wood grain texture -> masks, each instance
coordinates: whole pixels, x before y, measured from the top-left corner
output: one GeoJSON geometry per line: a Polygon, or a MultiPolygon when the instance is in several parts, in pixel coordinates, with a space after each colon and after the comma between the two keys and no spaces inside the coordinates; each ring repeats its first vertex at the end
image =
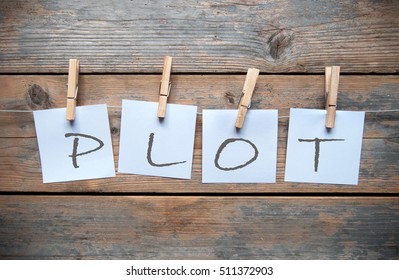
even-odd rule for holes
{"type": "Polygon", "coordinates": [[[0,2],[0,259],[399,259],[399,112],[366,113],[359,186],[283,183],[286,150],[289,108],[324,108],[324,66],[336,65],[341,67],[338,101],[338,110],[396,110],[399,105],[399,1],[349,0],[336,1],[290,0],[256,1],[246,0],[186,1],[157,1],[145,0],[93,1],[14,0],[0,2]],[[192,180],[180,180],[146,176],[117,174],[115,178],[43,185],[36,135],[31,110],[66,107],[68,59],[80,59],[78,106],[107,103],[116,163],[118,159],[122,98],[158,102],[163,59],[167,55],[173,56],[172,88],[168,103],[197,105],[199,113],[204,109],[237,109],[247,69],[253,66],[261,71],[252,101],[252,109],[279,109],[277,184],[201,184],[202,114],[198,115],[197,121],[192,180]],[[2,110],[20,110],[29,112],[6,112],[2,110]]]}
{"type": "MultiPolygon", "coordinates": [[[[279,140],[278,147],[277,184],[201,184],[202,115],[198,116],[197,121],[192,180],[181,180],[135,175],[118,174],[115,178],[55,184],[42,184],[41,169],[32,113],[0,112],[1,119],[0,132],[0,191],[35,192],[146,192],[178,193],[182,192],[205,193],[211,192],[278,193],[308,192],[327,193],[337,192],[354,193],[399,193],[399,112],[366,113],[365,128],[360,173],[359,186],[304,184],[283,182],[284,175],[289,108],[293,107],[322,109],[325,105],[324,94],[324,75],[290,76],[260,75],[252,101],[252,109],[279,108],[279,140]]],[[[198,105],[200,113],[203,109],[230,109],[237,108],[245,75],[172,75],[172,89],[169,102],[173,103],[198,105]]],[[[0,109],[13,110],[30,110],[65,107],[66,95],[66,76],[21,75],[13,76],[0,76],[0,109]]],[[[120,106],[122,99],[144,100],[156,102],[158,98],[160,75],[82,75],[80,81],[79,105],[106,103],[111,106],[120,106]]],[[[338,109],[349,110],[387,110],[399,108],[399,78],[395,76],[341,76],[338,99],[338,109]]],[[[109,108],[110,121],[114,147],[115,163],[117,163],[119,149],[120,107],[109,108]]]]}
{"type": "Polygon", "coordinates": [[[399,259],[399,198],[357,198],[273,197],[269,198],[241,197],[181,197],[171,196],[135,197],[29,196],[0,196],[0,258],[5,259],[185,259],[399,259]]]}
{"type": "Polygon", "coordinates": [[[0,73],[67,73],[68,59],[75,58],[81,60],[81,73],[161,73],[163,57],[168,54],[174,57],[174,71],[182,73],[199,72],[217,73],[236,72],[245,73],[248,67],[258,68],[264,73],[298,72],[323,73],[326,65],[340,65],[343,73],[397,73],[399,62],[399,1],[350,0],[338,1],[285,0],[267,1],[200,1],[196,0],[140,1],[80,1],[76,0],[62,1],[15,0],[0,2],[0,73]]]}

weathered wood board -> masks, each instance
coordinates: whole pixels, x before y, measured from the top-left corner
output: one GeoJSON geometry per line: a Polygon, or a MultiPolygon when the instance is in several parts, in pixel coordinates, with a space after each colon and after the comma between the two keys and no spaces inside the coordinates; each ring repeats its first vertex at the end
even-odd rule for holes
{"type": "Polygon", "coordinates": [[[106,196],[0,196],[0,258],[15,259],[169,259],[371,259],[397,259],[399,255],[399,198],[375,198],[361,197],[347,198],[325,197],[232,197],[126,196],[122,197],[106,196]]]}
{"type": "Polygon", "coordinates": [[[362,0],[326,1],[279,0],[275,1],[173,1],[139,1],[121,0],[112,2],[106,1],[57,1],[16,0],[0,2],[0,73],[67,73],[69,58],[81,59],[81,73],[157,73],[161,72],[164,54],[174,56],[174,71],[187,73],[194,72],[199,73],[246,72],[248,67],[255,67],[267,73],[323,73],[325,66],[340,65],[343,73],[397,73],[399,69],[399,2],[362,0]]]}
{"type": "Polygon", "coordinates": [[[399,112],[399,1],[346,0],[340,1],[277,0],[269,1],[196,1],[127,1],[56,1],[17,0],[0,2],[0,259],[386,259],[399,259],[399,112]],[[192,181],[119,174],[115,178],[43,185],[36,135],[31,110],[66,107],[68,59],[80,58],[79,105],[108,103],[115,158],[117,164],[119,149],[121,99],[157,101],[164,55],[173,56],[171,103],[197,105],[199,110],[197,121],[192,181]],[[324,108],[324,66],[341,65],[338,104],[338,109],[370,111],[366,115],[359,186],[284,183],[284,177],[289,108],[324,108]],[[239,101],[246,71],[252,66],[261,70],[252,102],[252,109],[279,109],[277,184],[201,184],[202,122],[201,109],[236,109],[239,101]]]}
{"type": "MultiPolygon", "coordinates": [[[[198,116],[192,181],[118,174],[116,178],[56,184],[42,184],[41,170],[32,114],[28,112],[1,112],[0,143],[3,159],[0,169],[0,191],[89,192],[281,192],[346,192],[350,193],[365,192],[386,193],[399,192],[399,167],[398,122],[399,112],[367,113],[363,145],[360,179],[359,186],[324,185],[284,183],[284,173],[289,107],[310,108],[323,108],[324,101],[323,90],[323,75],[289,76],[264,75],[259,78],[252,104],[252,109],[275,108],[280,109],[277,184],[201,184],[202,122],[202,115],[198,116]]],[[[242,85],[246,75],[174,75],[172,79],[172,91],[168,102],[174,103],[199,105],[199,110],[211,108],[237,108],[242,85]]],[[[29,110],[65,107],[65,93],[62,89],[67,76],[0,76],[0,109],[15,110],[29,110]]],[[[120,106],[122,99],[157,101],[157,91],[159,84],[160,75],[145,75],[93,76],[80,76],[79,105],[106,103],[111,106],[120,106]]],[[[399,101],[396,94],[399,89],[399,79],[395,76],[342,76],[338,102],[339,108],[346,110],[387,110],[399,107],[399,101]]],[[[120,107],[113,107],[109,110],[116,164],[119,151],[120,107]]]]}

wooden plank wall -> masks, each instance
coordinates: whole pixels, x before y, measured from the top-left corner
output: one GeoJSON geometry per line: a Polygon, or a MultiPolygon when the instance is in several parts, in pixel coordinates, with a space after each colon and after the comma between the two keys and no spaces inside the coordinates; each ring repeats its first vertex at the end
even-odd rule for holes
{"type": "Polygon", "coordinates": [[[154,258],[249,259],[399,259],[399,111],[399,30],[399,1],[289,1],[285,0],[263,1],[52,1],[0,1],[0,259],[150,259],[154,258]],[[32,110],[65,107],[68,58],[78,58],[81,62],[81,75],[79,81],[79,105],[108,103],[116,164],[118,160],[121,99],[156,101],[164,55],[173,55],[171,103],[198,105],[199,109],[233,109],[237,107],[247,68],[257,66],[261,71],[253,99],[252,109],[279,109],[277,184],[201,184],[202,117],[200,112],[197,121],[192,181],[133,175],[117,174],[116,178],[52,184],[43,184],[32,110]],[[367,110],[359,182],[359,186],[286,183],[284,177],[289,108],[324,108],[324,66],[341,65],[338,106],[341,110],[367,110]]]}

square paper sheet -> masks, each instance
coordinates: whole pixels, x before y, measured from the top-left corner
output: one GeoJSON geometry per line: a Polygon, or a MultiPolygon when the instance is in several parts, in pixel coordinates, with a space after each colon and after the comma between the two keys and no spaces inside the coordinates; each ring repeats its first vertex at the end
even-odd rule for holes
{"type": "Polygon", "coordinates": [[[39,148],[44,183],[68,181],[112,177],[115,176],[114,160],[113,155],[108,115],[106,105],[96,105],[92,106],[80,106],[76,107],[75,121],[70,121],[66,120],[66,108],[43,110],[33,112],[39,148]]]}
{"type": "Polygon", "coordinates": [[[157,117],[158,102],[150,102],[127,100],[122,100],[122,117],[121,126],[120,149],[118,172],[125,173],[188,179],[192,178],[191,177],[197,107],[193,106],[172,104],[167,104],[166,116],[163,120],[157,117]]]}
{"type": "Polygon", "coordinates": [[[278,114],[277,110],[249,110],[242,128],[238,130],[234,127],[237,116],[237,110],[203,110],[203,146],[202,179],[202,183],[274,183],[276,178],[277,136],[278,118],[278,114]]]}
{"type": "Polygon", "coordinates": [[[325,126],[326,114],[326,110],[296,109],[290,109],[290,117],[286,163],[285,181],[296,182],[321,183],[342,184],[351,184],[356,185],[358,182],[365,112],[337,111],[336,116],[335,127],[328,130],[325,126]]]}

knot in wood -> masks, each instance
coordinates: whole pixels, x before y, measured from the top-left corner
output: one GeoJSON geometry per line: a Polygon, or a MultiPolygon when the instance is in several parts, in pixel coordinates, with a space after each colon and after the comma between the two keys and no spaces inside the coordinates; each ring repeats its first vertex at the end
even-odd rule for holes
{"type": "Polygon", "coordinates": [[[280,58],[283,54],[292,44],[292,42],[294,38],[294,32],[292,31],[288,31],[284,29],[282,29],[272,34],[268,41],[269,49],[270,54],[272,58],[276,60],[280,58]]]}
{"type": "Polygon", "coordinates": [[[26,100],[28,104],[31,109],[46,109],[51,107],[51,104],[49,96],[47,92],[40,86],[36,84],[32,84],[34,85],[30,86],[27,92],[26,100]]]}
{"type": "Polygon", "coordinates": [[[235,104],[235,95],[233,93],[229,92],[225,92],[225,96],[227,100],[228,103],[231,104],[235,104]]]}

